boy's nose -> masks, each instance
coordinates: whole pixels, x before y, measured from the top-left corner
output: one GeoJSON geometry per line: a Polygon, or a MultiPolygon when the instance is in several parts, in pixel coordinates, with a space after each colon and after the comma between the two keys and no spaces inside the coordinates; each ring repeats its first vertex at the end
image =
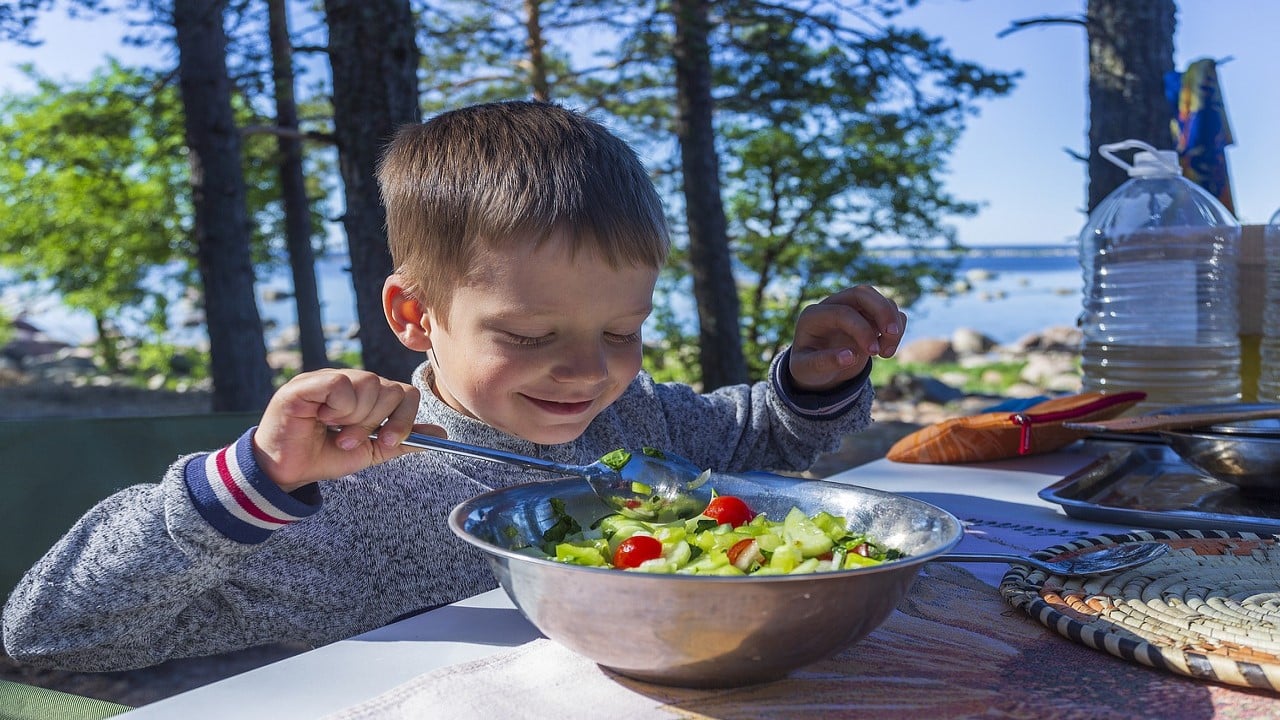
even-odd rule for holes
{"type": "Polygon", "coordinates": [[[577,345],[559,357],[552,371],[553,377],[562,382],[598,382],[608,377],[607,353],[596,343],[583,343],[577,345]]]}

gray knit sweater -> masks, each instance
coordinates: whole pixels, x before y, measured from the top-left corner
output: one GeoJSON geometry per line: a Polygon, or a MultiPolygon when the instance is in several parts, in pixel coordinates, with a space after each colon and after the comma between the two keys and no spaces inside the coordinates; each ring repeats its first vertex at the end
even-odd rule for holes
{"type": "MultiPolygon", "coordinates": [[[[279,529],[252,528],[220,511],[198,479],[215,452],[181,457],[158,483],[125,488],[92,508],[21,580],[3,610],[3,640],[10,656],[40,665],[91,671],[141,667],[176,657],[207,655],[273,642],[296,641],[320,645],[376,628],[406,613],[462,599],[497,586],[479,551],[457,539],[447,527],[446,516],[456,504],[487,490],[547,477],[541,473],[435,452],[414,453],[286,496],[253,466],[249,431],[228,452],[239,450],[243,473],[254,482],[243,490],[280,510],[279,529]]],[[[503,433],[448,408],[426,386],[427,364],[414,377],[424,394],[417,421],[441,424],[450,438],[569,463],[590,463],[612,449],[646,445],[668,449],[702,466],[724,471],[804,469],[822,452],[834,449],[844,435],[867,426],[872,395],[864,376],[836,393],[807,397],[789,390],[780,357],[768,382],[725,388],[703,396],[680,384],[659,384],[644,374],[573,443],[542,447],[503,433]]]]}

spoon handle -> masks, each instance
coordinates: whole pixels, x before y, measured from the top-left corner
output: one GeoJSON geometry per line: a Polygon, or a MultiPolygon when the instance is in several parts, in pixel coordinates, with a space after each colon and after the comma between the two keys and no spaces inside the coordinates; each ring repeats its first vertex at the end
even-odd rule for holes
{"type": "Polygon", "coordinates": [[[401,443],[405,445],[422,449],[436,450],[458,455],[553,473],[585,476],[584,469],[578,466],[564,464],[486,447],[469,444],[419,433],[410,433],[401,443]]]}
{"type": "Polygon", "coordinates": [[[938,560],[948,562],[993,562],[1009,564],[1019,564],[1028,565],[1041,570],[1050,571],[1054,570],[1036,559],[1018,555],[990,553],[948,553],[938,558],[938,560]]]}

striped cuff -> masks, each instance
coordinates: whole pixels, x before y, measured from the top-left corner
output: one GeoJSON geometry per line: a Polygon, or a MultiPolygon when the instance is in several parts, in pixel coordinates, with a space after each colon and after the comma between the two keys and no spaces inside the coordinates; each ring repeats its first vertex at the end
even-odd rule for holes
{"type": "Polygon", "coordinates": [[[251,428],[233,444],[216,452],[194,456],[183,469],[188,490],[200,515],[223,535],[239,543],[262,543],[276,530],[313,514],[321,508],[320,496],[314,485],[308,485],[292,494],[286,493],[261,472],[254,457],[251,441],[257,426],[251,428]]]}
{"type": "Polygon", "coordinates": [[[775,359],[771,371],[771,378],[774,389],[787,407],[797,414],[809,419],[828,420],[839,418],[856,405],[857,401],[867,388],[873,361],[869,358],[864,368],[858,375],[833,389],[822,392],[806,392],[795,388],[787,364],[791,349],[787,349],[775,359]]]}

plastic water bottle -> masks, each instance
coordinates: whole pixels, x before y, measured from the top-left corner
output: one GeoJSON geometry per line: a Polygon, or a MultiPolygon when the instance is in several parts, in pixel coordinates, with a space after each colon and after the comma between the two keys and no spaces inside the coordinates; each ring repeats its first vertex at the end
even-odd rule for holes
{"type": "Polygon", "coordinates": [[[1271,218],[1264,231],[1265,265],[1265,306],[1263,312],[1263,326],[1261,344],[1261,364],[1258,383],[1258,401],[1263,402],[1280,402],[1280,209],[1271,218]]]}
{"type": "Polygon", "coordinates": [[[1110,393],[1133,390],[1146,391],[1147,399],[1132,410],[1139,413],[1177,405],[1196,405],[1239,401],[1241,396],[1237,258],[1241,232],[1239,223],[1217,199],[1182,176],[1177,154],[1132,140],[1099,147],[1102,156],[1128,171],[1130,178],[1096,206],[1079,238],[1084,284],[1081,323],[1084,339],[1082,358],[1083,390],[1110,393]],[[1131,166],[1116,155],[1117,150],[1138,149],[1131,166]]]}

